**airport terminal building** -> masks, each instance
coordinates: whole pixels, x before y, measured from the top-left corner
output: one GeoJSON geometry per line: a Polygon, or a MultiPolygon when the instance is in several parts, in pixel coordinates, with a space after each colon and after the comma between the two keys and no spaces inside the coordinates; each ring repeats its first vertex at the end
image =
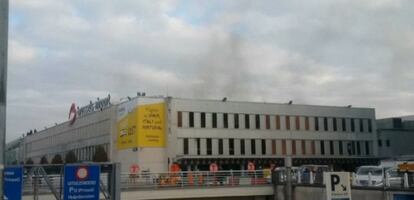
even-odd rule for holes
{"type": "Polygon", "coordinates": [[[291,156],[294,165],[313,164],[327,164],[339,169],[350,169],[357,166],[377,163],[378,153],[375,114],[375,109],[363,108],[267,103],[214,100],[186,99],[167,97],[153,97],[139,96],[113,105],[108,97],[76,110],[76,118],[55,126],[25,137],[20,142],[24,152],[20,159],[25,162],[29,159],[38,164],[43,156],[50,161],[57,153],[64,157],[69,151],[73,151],[80,162],[91,161],[98,145],[104,147],[110,161],[121,163],[123,172],[128,172],[132,166],[139,166],[139,170],[155,172],[167,171],[172,163],[178,163],[183,170],[208,170],[210,163],[216,163],[222,170],[237,169],[246,169],[247,163],[252,162],[259,168],[284,165],[284,157],[291,156]]]}

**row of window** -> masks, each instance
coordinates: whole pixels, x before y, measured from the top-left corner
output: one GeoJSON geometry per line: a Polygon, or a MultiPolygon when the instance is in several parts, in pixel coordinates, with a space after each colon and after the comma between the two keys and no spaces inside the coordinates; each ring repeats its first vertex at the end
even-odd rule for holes
{"type": "Polygon", "coordinates": [[[185,155],[258,155],[342,155],[347,155],[349,156],[356,155],[360,156],[365,155],[370,155],[372,144],[370,141],[335,141],[313,140],[276,140],[254,139],[223,139],[201,138],[183,138],[182,153],[185,155]],[[193,144],[192,147],[190,147],[190,140],[192,140],[193,144]],[[190,148],[194,149],[190,153],[190,148]],[[213,142],[216,144],[213,147],[213,142]]]}
{"type": "Polygon", "coordinates": [[[195,112],[185,112],[177,111],[177,127],[188,127],[192,128],[196,127],[203,128],[219,128],[219,122],[220,124],[220,128],[249,129],[253,129],[300,130],[330,131],[355,132],[358,130],[360,132],[367,132],[371,133],[373,130],[372,123],[372,119],[338,118],[324,117],[320,117],[277,115],[242,114],[228,113],[217,113],[195,112]],[[183,121],[184,115],[186,119],[187,120],[183,121]]]}

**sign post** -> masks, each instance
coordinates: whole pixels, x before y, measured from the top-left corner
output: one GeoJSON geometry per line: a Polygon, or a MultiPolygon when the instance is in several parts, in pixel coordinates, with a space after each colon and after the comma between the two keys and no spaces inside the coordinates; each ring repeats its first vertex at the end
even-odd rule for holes
{"type": "Polygon", "coordinates": [[[23,178],[23,168],[21,167],[6,167],[4,171],[4,199],[11,200],[22,200],[22,196],[23,178]]]}
{"type": "Polygon", "coordinates": [[[324,174],[324,178],[326,185],[327,200],[351,200],[351,190],[350,177],[350,173],[346,172],[325,172],[324,174]]]}
{"type": "Polygon", "coordinates": [[[99,200],[99,195],[100,173],[100,165],[67,165],[64,169],[64,196],[63,200],[99,200]]]}

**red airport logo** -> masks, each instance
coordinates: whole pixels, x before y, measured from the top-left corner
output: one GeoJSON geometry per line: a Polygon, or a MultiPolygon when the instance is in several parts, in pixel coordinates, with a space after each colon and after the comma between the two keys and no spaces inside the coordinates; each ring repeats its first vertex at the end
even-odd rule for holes
{"type": "Polygon", "coordinates": [[[77,115],[77,111],[75,103],[72,103],[71,108],[70,106],[69,117],[69,124],[72,125],[75,123],[77,115]]]}

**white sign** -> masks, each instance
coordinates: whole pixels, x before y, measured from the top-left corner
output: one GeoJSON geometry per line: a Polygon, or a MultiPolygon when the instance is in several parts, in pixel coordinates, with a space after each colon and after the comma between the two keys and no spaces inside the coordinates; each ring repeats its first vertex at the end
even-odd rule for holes
{"type": "Polygon", "coordinates": [[[324,175],[324,179],[326,184],[327,200],[351,200],[351,190],[350,177],[350,173],[346,172],[325,172],[324,175]]]}

